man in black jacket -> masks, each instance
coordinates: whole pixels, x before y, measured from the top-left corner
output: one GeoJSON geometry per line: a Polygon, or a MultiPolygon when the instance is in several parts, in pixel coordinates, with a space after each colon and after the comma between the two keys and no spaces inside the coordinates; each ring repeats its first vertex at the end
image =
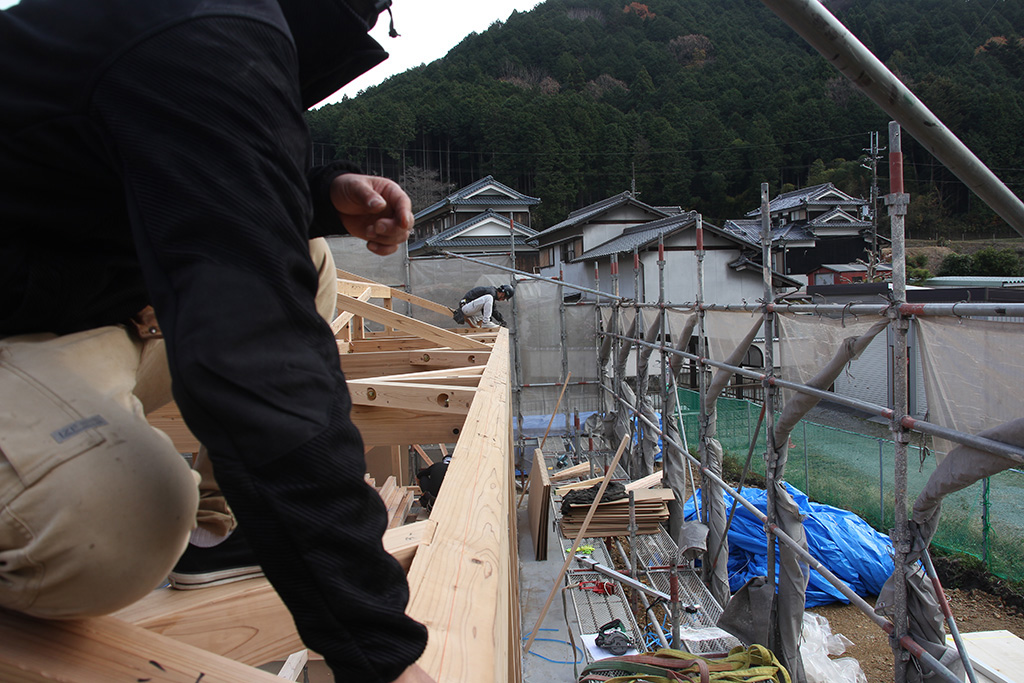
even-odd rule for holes
{"type": "Polygon", "coordinates": [[[169,399],[168,383],[189,427],[207,448],[219,483],[267,576],[290,610],[305,642],[349,681],[430,681],[415,663],[426,645],[426,629],[405,615],[408,587],[401,567],[381,546],[387,516],[378,495],[364,483],[363,446],[349,415],[351,405],[331,332],[314,305],[319,276],[310,258],[310,239],[346,231],[366,240],[371,253],[388,254],[407,238],[413,220],[408,197],[392,181],[360,175],[344,163],[309,170],[310,143],[302,112],[387,56],[366,33],[387,0],[23,0],[0,14],[0,241],[0,607],[49,618],[107,613],[141,597],[168,573],[184,547],[195,520],[197,494],[194,477],[166,437],[148,426],[143,415],[169,399]],[[139,333],[128,321],[151,305],[156,317],[139,317],[139,333]]]}
{"type": "Polygon", "coordinates": [[[490,328],[497,328],[504,323],[502,316],[494,308],[495,301],[505,301],[512,298],[514,291],[510,285],[501,285],[497,287],[479,286],[468,291],[460,301],[459,308],[465,321],[472,327],[489,329],[490,328]]]}

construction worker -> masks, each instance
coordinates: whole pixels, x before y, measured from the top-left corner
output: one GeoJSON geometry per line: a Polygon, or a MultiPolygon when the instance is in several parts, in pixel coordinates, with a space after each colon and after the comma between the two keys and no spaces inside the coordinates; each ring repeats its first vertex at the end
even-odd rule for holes
{"type": "MultiPolygon", "coordinates": [[[[258,563],[287,606],[306,645],[323,656],[340,681],[423,683],[432,679],[415,664],[426,646],[427,629],[404,614],[410,593],[402,568],[382,547],[387,510],[364,476],[363,443],[349,416],[351,405],[332,334],[317,306],[317,293],[334,282],[332,261],[310,259],[312,239],[347,232],[363,239],[374,254],[390,254],[408,237],[413,221],[409,198],[396,184],[340,162],[310,169],[310,140],[302,113],[387,56],[367,32],[389,0],[22,0],[0,13],[0,178],[0,453],[0,607],[43,618],[72,618],[109,613],[144,596],[170,573],[193,533],[199,496],[194,474],[166,436],[149,426],[144,415],[174,397],[189,428],[203,442],[218,483],[255,556],[227,559],[226,565],[258,563]]],[[[213,556],[234,543],[229,524],[210,524],[202,543],[213,556]]]]}
{"type": "Polygon", "coordinates": [[[503,321],[500,315],[494,308],[494,301],[506,301],[514,295],[514,289],[508,285],[501,285],[496,288],[487,286],[478,286],[468,291],[460,301],[459,307],[467,324],[477,328],[498,328],[503,321]]]}

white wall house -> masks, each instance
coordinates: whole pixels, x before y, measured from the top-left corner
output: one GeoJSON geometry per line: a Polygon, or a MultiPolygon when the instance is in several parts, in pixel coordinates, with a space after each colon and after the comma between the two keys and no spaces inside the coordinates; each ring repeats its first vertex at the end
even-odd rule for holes
{"type": "Polygon", "coordinates": [[[585,264],[578,259],[582,254],[620,235],[629,228],[680,213],[679,207],[655,207],[639,201],[630,192],[624,192],[573,212],[565,220],[540,232],[534,241],[539,251],[539,274],[554,278],[563,277],[566,282],[592,288],[594,282],[592,270],[588,272],[585,264]]]}
{"type": "MultiPolygon", "coordinates": [[[[617,262],[619,296],[653,302],[659,298],[659,238],[663,240],[665,264],[665,303],[682,304],[696,302],[698,285],[697,236],[697,213],[690,212],[664,218],[628,228],[619,235],[584,252],[575,262],[585,264],[584,271],[590,280],[579,284],[591,287],[598,283],[602,291],[612,292],[612,264],[617,262]],[[595,283],[595,266],[599,282],[595,283]],[[640,292],[635,291],[638,280],[640,292]]],[[[759,247],[711,224],[703,222],[704,272],[704,302],[720,304],[752,303],[764,297],[764,292],[759,247]]],[[[773,285],[780,292],[796,289],[801,283],[773,271],[773,285]]]]}

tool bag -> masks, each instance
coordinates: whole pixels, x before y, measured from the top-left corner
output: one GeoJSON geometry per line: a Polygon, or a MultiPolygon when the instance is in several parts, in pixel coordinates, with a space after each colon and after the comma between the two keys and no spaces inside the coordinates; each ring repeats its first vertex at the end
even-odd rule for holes
{"type": "Polygon", "coordinates": [[[675,683],[681,681],[696,683],[792,683],[789,674],[769,649],[755,644],[748,648],[736,647],[725,657],[720,659],[706,658],[678,650],[664,649],[643,655],[613,657],[597,661],[585,667],[578,683],[675,683]]]}

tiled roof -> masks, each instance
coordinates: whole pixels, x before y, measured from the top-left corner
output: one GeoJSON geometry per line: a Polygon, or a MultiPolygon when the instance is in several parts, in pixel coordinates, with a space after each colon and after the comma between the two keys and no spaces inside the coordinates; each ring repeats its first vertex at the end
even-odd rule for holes
{"type": "MultiPolygon", "coordinates": [[[[680,215],[671,216],[628,228],[619,236],[612,239],[585,252],[572,261],[591,260],[601,258],[615,254],[628,253],[657,241],[660,235],[668,235],[685,228],[695,223],[696,215],[695,211],[680,215]]],[[[718,229],[705,222],[704,226],[718,229]]]]}
{"type": "MultiPolygon", "coordinates": [[[[761,263],[744,255],[742,255],[727,265],[735,270],[751,270],[760,273],[763,269],[761,263]]],[[[772,269],[772,276],[773,286],[803,287],[803,283],[795,279],[776,270],[772,269]]]]}
{"type": "Polygon", "coordinates": [[[807,222],[812,229],[817,226],[827,227],[830,225],[842,225],[845,227],[855,227],[861,229],[871,227],[871,222],[860,219],[839,208],[836,208],[807,222]],[[838,216],[846,219],[838,223],[832,222],[832,219],[838,216]]]}
{"type": "MultiPolygon", "coordinates": [[[[488,210],[435,235],[410,243],[408,251],[412,252],[427,247],[442,247],[446,245],[479,246],[492,246],[509,245],[509,237],[499,236],[479,236],[457,237],[457,235],[487,220],[496,218],[507,224],[507,217],[488,209],[488,210]]],[[[521,244],[525,246],[527,241],[535,237],[538,233],[530,228],[518,222],[514,222],[517,246],[521,244]]]]}
{"type": "MultiPolygon", "coordinates": [[[[826,183],[792,191],[780,195],[769,201],[769,209],[770,213],[780,212],[806,205],[813,204],[832,206],[858,206],[866,204],[865,200],[852,197],[843,192],[830,183],[826,183]],[[821,197],[830,192],[838,193],[842,198],[832,198],[820,201],[821,197]]],[[[757,208],[746,213],[747,217],[758,215],[761,209],[757,208]]]]}
{"type": "Polygon", "coordinates": [[[541,236],[552,233],[565,228],[575,226],[586,222],[597,215],[626,204],[632,204],[649,211],[658,216],[666,216],[670,215],[669,211],[646,204],[634,198],[630,192],[626,191],[571,212],[567,219],[540,232],[541,236]]]}
{"type": "Polygon", "coordinates": [[[542,201],[538,198],[527,196],[495,180],[492,175],[488,175],[460,189],[443,199],[420,211],[415,215],[416,219],[429,215],[447,206],[455,204],[478,204],[482,203],[494,205],[537,205],[542,201]],[[490,185],[492,185],[513,196],[512,197],[486,196],[474,200],[472,196],[490,185]]]}
{"type": "MultiPolygon", "coordinates": [[[[735,219],[726,221],[723,225],[723,229],[742,239],[755,247],[761,247],[761,234],[762,228],[760,219],[735,219]]],[[[771,237],[773,244],[782,241],[792,242],[797,241],[816,241],[817,237],[802,223],[792,223],[781,226],[773,227],[771,237]]]]}

